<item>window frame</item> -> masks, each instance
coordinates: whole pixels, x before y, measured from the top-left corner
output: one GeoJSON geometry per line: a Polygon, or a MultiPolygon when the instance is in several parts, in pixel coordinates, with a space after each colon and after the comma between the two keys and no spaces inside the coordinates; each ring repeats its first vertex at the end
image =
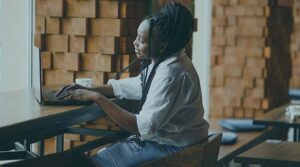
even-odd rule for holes
{"type": "MultiPolygon", "coordinates": [[[[0,15],[0,59],[1,61],[2,53],[2,30],[1,26],[2,20],[1,13],[0,15]]],[[[0,93],[2,90],[2,86],[3,88],[2,83],[2,65],[0,61],[0,93]]],[[[1,10],[1,5],[2,7],[1,3],[2,4],[0,0],[0,12],[1,10]]]]}
{"type": "Polygon", "coordinates": [[[30,21],[29,28],[30,33],[29,42],[29,57],[28,64],[30,69],[29,70],[28,83],[30,88],[32,88],[32,75],[33,71],[32,64],[32,56],[34,44],[34,40],[35,26],[35,0],[29,0],[29,8],[31,12],[30,11],[29,23],[30,21]]]}
{"type": "Polygon", "coordinates": [[[33,10],[33,0],[26,0],[22,1],[16,0],[0,0],[1,5],[0,16],[0,23],[8,21],[7,24],[0,24],[1,28],[0,32],[1,36],[1,46],[0,69],[1,74],[0,83],[0,93],[17,90],[31,88],[31,58],[33,39],[33,10]],[[16,7],[18,11],[13,11],[8,9],[8,6],[20,4],[16,7]]]}

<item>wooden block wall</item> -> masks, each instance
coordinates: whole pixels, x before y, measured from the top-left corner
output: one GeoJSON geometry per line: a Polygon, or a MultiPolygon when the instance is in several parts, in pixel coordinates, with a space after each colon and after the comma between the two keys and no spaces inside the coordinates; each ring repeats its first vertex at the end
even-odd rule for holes
{"type": "Polygon", "coordinates": [[[292,60],[292,77],[290,81],[290,87],[293,88],[300,88],[300,0],[294,0],[293,10],[294,22],[292,38],[292,42],[290,50],[291,50],[292,60]]]}
{"type": "Polygon", "coordinates": [[[280,0],[214,0],[213,5],[212,32],[211,71],[210,116],[219,117],[253,118],[261,116],[270,109],[283,104],[289,100],[287,96],[290,74],[290,54],[289,49],[292,24],[292,8],[280,0]]]}
{"type": "MultiPolygon", "coordinates": [[[[42,51],[43,85],[60,85],[73,83],[76,78],[81,77],[88,77],[93,79],[93,86],[99,86],[105,84],[108,79],[125,67],[135,58],[133,42],[136,37],[136,32],[140,22],[147,12],[147,0],[36,0],[36,9],[35,44],[41,48],[42,51]]],[[[121,129],[106,117],[80,126],[84,127],[117,130],[121,129]]],[[[96,138],[91,136],[82,137],[84,136],[66,134],[65,136],[65,145],[67,149],[71,147],[77,146],[96,138]]],[[[124,78],[137,75],[139,72],[139,63],[136,64],[120,77],[124,78]]],[[[46,143],[46,154],[52,153],[56,150],[54,146],[55,142],[54,139],[49,139],[46,143]]],[[[89,151],[89,155],[96,153],[97,149],[89,151]]]]}
{"type": "MultiPolygon", "coordinates": [[[[134,55],[133,42],[136,36],[136,31],[140,22],[147,12],[147,0],[37,0],[36,5],[36,21],[35,44],[42,49],[43,85],[62,84],[70,84],[78,77],[92,77],[94,86],[103,85],[108,80],[112,73],[119,71],[124,67],[129,64],[128,60],[129,55],[134,55]]],[[[139,71],[139,65],[132,67],[128,72],[131,76],[139,71]]]]}

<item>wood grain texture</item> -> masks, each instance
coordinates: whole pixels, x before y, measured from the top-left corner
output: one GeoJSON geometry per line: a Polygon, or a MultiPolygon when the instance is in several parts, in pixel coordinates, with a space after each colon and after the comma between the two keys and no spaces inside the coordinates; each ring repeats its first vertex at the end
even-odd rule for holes
{"type": "MultiPolygon", "coordinates": [[[[212,26],[211,79],[210,85],[211,89],[210,114],[214,116],[241,118],[256,118],[260,117],[266,112],[288,102],[288,98],[289,80],[291,76],[291,59],[290,48],[293,23],[292,19],[293,17],[291,6],[283,6],[275,0],[266,0],[240,1],[213,1],[212,26]]],[[[294,50],[299,47],[293,46],[294,50]]]]}
{"type": "Polygon", "coordinates": [[[238,156],[235,160],[236,162],[240,162],[246,164],[258,164],[267,166],[278,167],[284,166],[289,167],[295,167],[300,166],[300,159],[299,161],[300,153],[300,144],[297,142],[287,142],[269,143],[265,142],[263,143],[258,145],[245,152],[238,156]]]}

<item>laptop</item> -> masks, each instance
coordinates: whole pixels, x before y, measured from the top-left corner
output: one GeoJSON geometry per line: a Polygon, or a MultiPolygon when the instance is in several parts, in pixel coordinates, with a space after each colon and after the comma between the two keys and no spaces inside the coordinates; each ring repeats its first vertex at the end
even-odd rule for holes
{"type": "Polygon", "coordinates": [[[35,97],[40,104],[49,105],[88,105],[93,103],[92,101],[90,102],[85,102],[74,100],[62,100],[55,96],[57,91],[53,90],[44,90],[43,92],[42,81],[42,77],[41,58],[41,53],[39,48],[35,46],[33,48],[32,54],[33,52],[32,61],[32,78],[31,76],[32,82],[32,86],[34,94],[35,97]]]}

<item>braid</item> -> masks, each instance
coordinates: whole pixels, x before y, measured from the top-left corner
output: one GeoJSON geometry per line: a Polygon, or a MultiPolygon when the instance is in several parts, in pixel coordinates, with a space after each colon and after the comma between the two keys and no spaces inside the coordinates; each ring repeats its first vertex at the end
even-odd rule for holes
{"type": "Polygon", "coordinates": [[[193,21],[193,17],[186,7],[178,3],[169,3],[163,7],[157,12],[145,18],[148,20],[151,20],[153,24],[158,30],[158,35],[163,43],[165,43],[166,46],[164,55],[159,55],[162,56],[169,56],[177,52],[183,48],[191,38],[193,31],[194,24],[193,21]]]}
{"type": "Polygon", "coordinates": [[[142,97],[140,103],[139,109],[141,110],[144,103],[145,103],[147,96],[149,90],[157,68],[161,62],[162,62],[173,54],[183,49],[192,36],[194,24],[193,26],[193,17],[186,7],[178,3],[169,3],[163,7],[155,13],[147,17],[144,19],[149,21],[148,48],[148,57],[150,60],[150,56],[152,32],[154,28],[156,29],[158,34],[154,35],[158,35],[161,42],[164,46],[160,51],[158,55],[152,55],[151,59],[155,57],[156,61],[149,75],[147,80],[148,68],[147,66],[146,75],[142,81],[142,97]]]}

